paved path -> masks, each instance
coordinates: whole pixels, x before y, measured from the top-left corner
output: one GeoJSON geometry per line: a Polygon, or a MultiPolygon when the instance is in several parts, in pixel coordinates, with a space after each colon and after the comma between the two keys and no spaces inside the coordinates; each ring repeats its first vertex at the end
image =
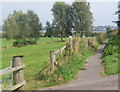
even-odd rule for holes
{"type": "Polygon", "coordinates": [[[85,66],[86,70],[81,70],[78,75],[78,79],[66,84],[63,84],[59,86],[49,87],[50,88],[45,88],[42,90],[118,90],[118,75],[109,76],[105,77],[101,77],[100,74],[101,70],[101,66],[102,52],[104,47],[107,42],[106,40],[99,48],[94,56],[93,56],[88,59],[88,62],[85,66]]]}

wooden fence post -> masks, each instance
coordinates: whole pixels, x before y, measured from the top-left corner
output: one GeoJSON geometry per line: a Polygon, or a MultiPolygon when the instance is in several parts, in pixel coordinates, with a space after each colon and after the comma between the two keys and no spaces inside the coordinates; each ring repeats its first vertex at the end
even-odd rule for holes
{"type": "Polygon", "coordinates": [[[62,56],[62,48],[60,48],[60,52],[62,56]]]}
{"type": "Polygon", "coordinates": [[[73,51],[73,42],[71,38],[70,43],[70,49],[72,53],[73,51]]]}
{"type": "MultiPolygon", "coordinates": [[[[24,73],[23,68],[17,71],[14,71],[13,74],[13,85],[15,85],[19,83],[24,81],[24,73]]],[[[22,65],[23,65],[23,56],[22,55],[20,56],[13,56],[12,63],[12,68],[22,65]]],[[[21,89],[21,87],[19,88],[16,90],[21,89]]]]}
{"type": "Polygon", "coordinates": [[[54,62],[56,61],[56,57],[54,53],[54,51],[50,51],[50,58],[51,70],[52,72],[54,69],[54,62]]]}

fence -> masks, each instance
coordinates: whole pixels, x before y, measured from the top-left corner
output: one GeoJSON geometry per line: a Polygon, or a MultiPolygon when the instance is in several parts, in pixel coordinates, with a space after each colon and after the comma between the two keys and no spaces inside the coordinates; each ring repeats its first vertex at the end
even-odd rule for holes
{"type": "Polygon", "coordinates": [[[11,67],[6,68],[0,71],[0,76],[7,75],[5,74],[10,74],[10,77],[8,77],[1,81],[1,84],[6,81],[10,79],[10,85],[7,87],[3,89],[0,90],[17,90],[22,88],[22,87],[26,82],[24,79],[24,73],[23,69],[25,66],[23,63],[23,56],[22,55],[20,56],[14,56],[11,63],[12,63],[11,67]]]}
{"type": "Polygon", "coordinates": [[[54,66],[57,62],[56,61],[56,54],[60,52],[62,55],[62,51],[67,47],[66,46],[62,47],[60,50],[54,51],[50,51],[50,58],[51,70],[52,72],[54,70],[54,66]]]}

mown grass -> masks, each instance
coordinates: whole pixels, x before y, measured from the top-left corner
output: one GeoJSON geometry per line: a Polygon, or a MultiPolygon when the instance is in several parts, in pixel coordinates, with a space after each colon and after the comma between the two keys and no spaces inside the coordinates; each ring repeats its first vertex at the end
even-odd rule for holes
{"type": "Polygon", "coordinates": [[[58,42],[56,43],[51,43],[43,44],[31,45],[18,48],[10,48],[2,50],[2,67],[1,67],[2,69],[10,66],[12,57],[18,55],[24,55],[24,59],[25,69],[24,73],[25,75],[25,80],[27,81],[26,88],[29,89],[33,89],[34,87],[34,89],[38,87],[40,87],[39,83],[36,79],[35,81],[35,75],[44,67],[46,62],[48,63],[49,61],[49,53],[52,49],[53,51],[59,49],[66,44],[64,43],[66,42],[58,42]]]}
{"type": "MultiPolygon", "coordinates": [[[[47,38],[45,37],[40,37],[37,41],[37,43],[51,42],[54,41],[60,41],[62,39],[58,37],[47,38]]],[[[2,42],[2,47],[12,47],[13,45],[14,40],[8,40],[4,38],[0,38],[0,42],[2,42]]],[[[64,38],[64,40],[68,40],[70,38],[64,38]]]]}

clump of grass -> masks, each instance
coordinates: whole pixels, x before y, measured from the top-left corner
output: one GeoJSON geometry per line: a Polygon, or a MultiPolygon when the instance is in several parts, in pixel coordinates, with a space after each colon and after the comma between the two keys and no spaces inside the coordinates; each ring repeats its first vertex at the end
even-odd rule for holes
{"type": "Polygon", "coordinates": [[[120,72],[119,70],[119,66],[117,65],[119,65],[118,56],[117,54],[113,55],[109,55],[104,57],[103,61],[105,69],[105,73],[108,75],[116,74],[120,72]]]}

